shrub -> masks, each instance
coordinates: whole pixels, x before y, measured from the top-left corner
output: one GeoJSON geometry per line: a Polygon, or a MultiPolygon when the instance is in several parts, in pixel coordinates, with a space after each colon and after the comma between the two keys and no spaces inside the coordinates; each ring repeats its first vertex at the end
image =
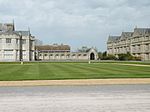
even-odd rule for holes
{"type": "Polygon", "coordinates": [[[129,52],[126,54],[118,54],[118,60],[125,61],[130,61],[128,60],[137,61],[141,61],[141,57],[132,56],[129,52]]]}
{"type": "Polygon", "coordinates": [[[113,55],[108,54],[107,56],[102,59],[106,60],[116,60],[117,58],[113,55]]]}
{"type": "Polygon", "coordinates": [[[141,61],[142,59],[143,58],[134,56],[133,59],[133,60],[137,61],[141,61]]]}

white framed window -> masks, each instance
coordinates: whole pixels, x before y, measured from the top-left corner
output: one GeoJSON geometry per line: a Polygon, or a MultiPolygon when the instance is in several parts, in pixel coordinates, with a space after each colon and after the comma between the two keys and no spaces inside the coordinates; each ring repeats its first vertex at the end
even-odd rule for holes
{"type": "Polygon", "coordinates": [[[4,52],[4,58],[7,59],[13,59],[13,50],[11,49],[5,49],[4,52]]]}
{"type": "Polygon", "coordinates": [[[22,44],[26,44],[26,40],[24,38],[22,41],[22,44]]]}
{"type": "Polygon", "coordinates": [[[11,43],[11,38],[6,38],[6,43],[11,43]]]}
{"type": "Polygon", "coordinates": [[[149,44],[146,44],[145,46],[145,50],[149,50],[149,44]]]}
{"type": "Polygon", "coordinates": [[[24,49],[22,52],[23,56],[26,56],[26,51],[24,49]]]}
{"type": "Polygon", "coordinates": [[[87,54],[82,55],[85,56],[87,56],[87,54]]]}

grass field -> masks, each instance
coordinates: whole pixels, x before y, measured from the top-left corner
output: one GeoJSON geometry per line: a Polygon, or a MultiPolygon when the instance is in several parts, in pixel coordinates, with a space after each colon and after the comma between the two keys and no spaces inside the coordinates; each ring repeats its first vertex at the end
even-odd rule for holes
{"type": "MultiPolygon", "coordinates": [[[[137,66],[123,65],[123,63],[90,63],[92,64],[84,63],[26,63],[23,65],[18,64],[20,63],[8,63],[10,64],[4,63],[6,64],[1,63],[0,66],[0,79],[1,81],[8,80],[6,81],[15,80],[47,80],[60,79],[58,80],[65,79],[90,79],[109,78],[150,78],[150,68],[149,64],[147,64],[148,66],[137,66]]],[[[137,64],[142,64],[143,65],[143,63],[139,63],[137,64]]]]}

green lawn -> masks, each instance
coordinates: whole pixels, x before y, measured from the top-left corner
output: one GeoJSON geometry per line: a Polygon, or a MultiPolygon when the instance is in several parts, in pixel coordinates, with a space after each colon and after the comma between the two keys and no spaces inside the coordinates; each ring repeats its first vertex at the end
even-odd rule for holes
{"type": "MultiPolygon", "coordinates": [[[[27,63],[23,65],[21,65],[17,63],[8,63],[10,64],[4,63],[6,64],[1,63],[0,66],[0,80],[43,80],[62,79],[90,79],[109,78],[150,78],[150,66],[144,67],[146,66],[134,66],[124,65],[120,65],[120,63],[90,63],[92,64],[84,63],[27,63]]],[[[144,63],[140,63],[138,64],[142,64],[144,63]]]]}

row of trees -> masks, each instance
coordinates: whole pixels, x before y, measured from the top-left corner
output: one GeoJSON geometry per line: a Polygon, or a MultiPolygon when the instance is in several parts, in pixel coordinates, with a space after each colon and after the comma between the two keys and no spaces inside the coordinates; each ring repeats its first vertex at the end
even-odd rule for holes
{"type": "Polygon", "coordinates": [[[108,54],[108,56],[106,51],[102,53],[103,52],[100,52],[98,54],[98,58],[101,60],[114,60],[127,61],[131,60],[136,61],[141,61],[141,57],[137,57],[133,56],[128,52],[127,54],[118,54],[117,58],[115,55],[112,55],[108,54]]]}

